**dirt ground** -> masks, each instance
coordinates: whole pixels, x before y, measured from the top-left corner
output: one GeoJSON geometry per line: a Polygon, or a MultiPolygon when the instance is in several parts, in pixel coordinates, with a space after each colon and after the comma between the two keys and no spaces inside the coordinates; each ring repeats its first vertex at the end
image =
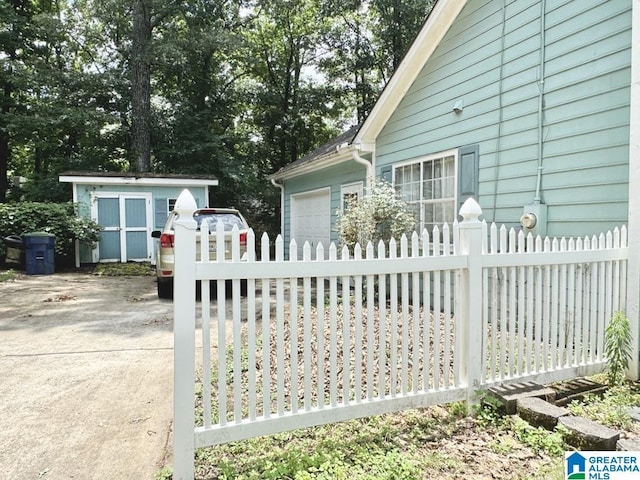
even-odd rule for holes
{"type": "Polygon", "coordinates": [[[16,280],[0,283],[0,479],[151,479],[165,462],[170,463],[173,390],[173,339],[172,335],[173,303],[156,297],[154,277],[103,277],[82,273],[63,273],[43,276],[20,275],[16,280]]]}

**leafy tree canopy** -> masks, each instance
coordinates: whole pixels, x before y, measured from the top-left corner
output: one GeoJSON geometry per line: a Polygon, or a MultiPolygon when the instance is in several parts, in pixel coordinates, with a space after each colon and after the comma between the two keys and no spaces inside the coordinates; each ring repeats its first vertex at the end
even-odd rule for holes
{"type": "Polygon", "coordinates": [[[279,193],[265,177],[365,118],[426,17],[433,0],[204,0],[197,2],[146,0],[63,0],[55,3],[30,0],[0,0],[0,200],[69,200],[69,186],[57,184],[57,175],[64,170],[117,171],[148,170],[160,173],[204,173],[217,175],[221,186],[212,190],[211,204],[234,205],[245,210],[252,224],[273,232],[279,228],[279,193]],[[19,176],[30,180],[23,188],[9,181],[19,176]]]}

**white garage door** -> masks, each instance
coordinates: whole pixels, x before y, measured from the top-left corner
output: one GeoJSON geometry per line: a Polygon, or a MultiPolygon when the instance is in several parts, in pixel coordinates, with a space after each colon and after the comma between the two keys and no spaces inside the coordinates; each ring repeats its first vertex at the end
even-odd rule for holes
{"type": "Polygon", "coordinates": [[[327,256],[330,242],[330,189],[328,188],[303,194],[292,195],[291,200],[291,223],[292,239],[295,239],[298,247],[298,258],[302,258],[304,243],[308,241],[312,248],[312,257],[315,258],[315,249],[321,241],[325,251],[325,257],[327,256]]]}

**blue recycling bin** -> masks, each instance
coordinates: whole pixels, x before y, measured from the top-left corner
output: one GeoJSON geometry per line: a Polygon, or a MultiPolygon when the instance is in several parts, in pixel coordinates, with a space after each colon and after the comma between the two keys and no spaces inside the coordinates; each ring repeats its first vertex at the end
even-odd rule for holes
{"type": "Polygon", "coordinates": [[[24,250],[25,256],[25,270],[27,275],[37,275],[50,274],[54,273],[54,258],[55,236],[52,234],[44,232],[34,232],[23,235],[24,250]]]}

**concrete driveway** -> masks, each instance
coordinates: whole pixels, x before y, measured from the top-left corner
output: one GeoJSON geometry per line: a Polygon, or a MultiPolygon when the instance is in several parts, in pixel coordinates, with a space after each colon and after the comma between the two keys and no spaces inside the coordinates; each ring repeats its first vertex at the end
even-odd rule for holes
{"type": "Polygon", "coordinates": [[[154,277],[100,277],[89,274],[65,273],[41,276],[20,276],[17,280],[0,283],[0,478],[9,480],[32,479],[152,479],[163,464],[170,463],[172,414],[173,344],[172,330],[173,306],[172,302],[157,300],[154,277]]]}

